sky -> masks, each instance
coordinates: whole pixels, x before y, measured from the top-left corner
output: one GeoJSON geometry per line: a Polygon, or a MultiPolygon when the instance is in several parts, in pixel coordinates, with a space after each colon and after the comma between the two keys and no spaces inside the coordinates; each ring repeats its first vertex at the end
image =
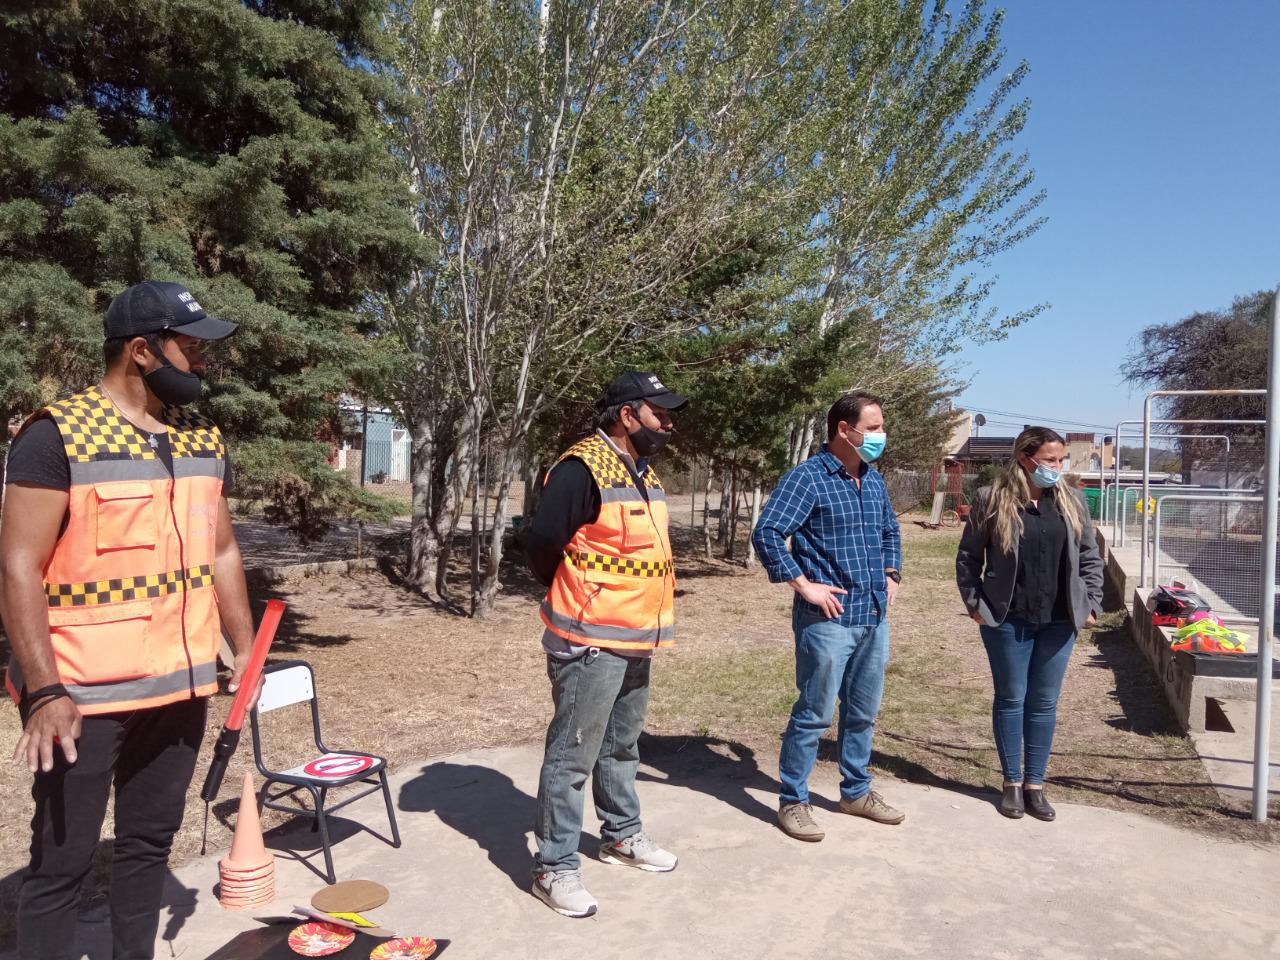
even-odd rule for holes
{"type": "Polygon", "coordinates": [[[1110,434],[1120,419],[1141,418],[1144,391],[1129,390],[1118,369],[1144,326],[1179,320],[1195,311],[1227,308],[1235,297],[1280,284],[1280,1],[1253,0],[1007,0],[1004,42],[1010,67],[1025,58],[1032,70],[1019,90],[1032,101],[1027,128],[1019,138],[1048,197],[1040,210],[1049,220],[1035,235],[994,261],[997,284],[992,302],[1004,315],[1043,302],[1051,307],[1000,342],[970,347],[961,354],[960,376],[972,380],[956,404],[988,418],[983,435],[1015,435],[1025,422],[1110,434]]]}

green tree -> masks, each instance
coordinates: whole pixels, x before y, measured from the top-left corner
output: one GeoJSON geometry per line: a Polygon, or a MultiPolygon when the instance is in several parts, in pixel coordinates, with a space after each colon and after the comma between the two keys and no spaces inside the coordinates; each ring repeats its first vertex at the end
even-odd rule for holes
{"type": "MultiPolygon", "coordinates": [[[[1128,382],[1142,388],[1176,390],[1263,389],[1267,387],[1270,327],[1275,297],[1274,291],[1263,291],[1237,298],[1227,310],[1195,312],[1178,321],[1146,327],[1135,340],[1120,370],[1128,382]]],[[[1171,419],[1262,419],[1265,415],[1265,396],[1203,396],[1171,397],[1157,400],[1158,416],[1171,419]]],[[[1233,459],[1241,466],[1261,463],[1264,431],[1261,426],[1204,426],[1203,431],[1231,435],[1233,459]]],[[[1219,448],[1205,441],[1183,443],[1183,460],[1216,455],[1219,448]]],[[[1186,428],[1180,432],[1196,432],[1196,428],[1186,428]]]]}
{"type": "MultiPolygon", "coordinates": [[[[1010,147],[1028,107],[1011,99],[1026,69],[1021,65],[1001,78],[1000,13],[987,15],[983,4],[890,0],[588,2],[583,0],[470,4],[439,0],[397,6],[395,72],[408,106],[395,128],[394,147],[417,196],[417,227],[434,252],[406,287],[388,291],[378,311],[377,339],[389,345],[379,398],[401,412],[413,433],[415,494],[410,580],[424,590],[441,586],[449,532],[486,455],[499,488],[487,546],[474,552],[472,610],[483,614],[496,592],[508,487],[524,466],[527,479],[565,423],[581,423],[585,398],[626,362],[693,380],[706,413],[692,412],[684,447],[710,451],[754,486],[814,446],[814,413],[857,385],[923,417],[947,390],[943,359],[959,342],[1000,335],[1037,308],[1000,318],[986,306],[989,287],[971,274],[1038,226],[1028,161],[1010,147]]],[[[903,422],[903,456],[928,432],[903,422]]]]}
{"type": "Polygon", "coordinates": [[[189,286],[207,308],[242,325],[210,363],[215,379],[203,402],[230,438],[241,494],[265,499],[272,513],[313,534],[335,513],[367,513],[377,505],[324,465],[325,441],[342,430],[336,404],[366,352],[355,313],[369,293],[407,275],[418,245],[407,218],[408,194],[385,147],[380,111],[392,88],[370,68],[382,55],[384,1],[362,0],[329,5],[308,0],[142,0],[138,2],[27,0],[0,13],[0,386],[0,411],[8,419],[85,385],[98,372],[101,311],[115,292],[144,278],[174,279],[189,286]]]}

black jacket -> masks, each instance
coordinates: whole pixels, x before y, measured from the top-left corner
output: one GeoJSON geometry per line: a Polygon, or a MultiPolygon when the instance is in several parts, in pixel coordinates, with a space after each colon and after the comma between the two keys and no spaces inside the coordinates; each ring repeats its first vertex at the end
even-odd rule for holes
{"type": "MultiPolygon", "coordinates": [[[[994,543],[994,516],[990,511],[990,488],[981,488],[976,496],[963,532],[956,560],[956,580],[962,599],[970,612],[978,611],[989,625],[1000,625],[1007,618],[1018,571],[1018,551],[1005,552],[994,543]]],[[[1080,537],[1073,536],[1068,524],[1067,561],[1072,619],[1077,629],[1083,629],[1090,615],[1100,615],[1102,611],[1103,563],[1097,542],[1096,532],[1083,497],[1072,489],[1069,494],[1077,498],[1084,521],[1080,537]]]]}

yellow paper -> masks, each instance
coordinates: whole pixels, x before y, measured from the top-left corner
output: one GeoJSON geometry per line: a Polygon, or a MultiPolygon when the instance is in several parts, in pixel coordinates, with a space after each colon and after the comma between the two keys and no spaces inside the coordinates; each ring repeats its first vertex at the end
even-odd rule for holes
{"type": "Polygon", "coordinates": [[[354,924],[361,927],[367,927],[374,926],[373,922],[364,917],[360,913],[346,912],[341,913],[337,912],[330,912],[329,915],[334,917],[354,924]]]}

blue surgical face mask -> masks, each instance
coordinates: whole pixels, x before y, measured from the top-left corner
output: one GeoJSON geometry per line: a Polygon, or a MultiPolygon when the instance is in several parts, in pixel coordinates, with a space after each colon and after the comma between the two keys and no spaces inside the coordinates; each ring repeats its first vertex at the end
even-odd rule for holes
{"type": "Polygon", "coordinates": [[[864,432],[862,444],[854,448],[863,461],[868,463],[876,461],[883,453],[887,442],[887,434],[883,432],[864,432]]]}
{"type": "Polygon", "coordinates": [[[1056,486],[1060,479],[1061,475],[1060,471],[1042,464],[1037,463],[1035,469],[1031,475],[1032,482],[1038,487],[1042,489],[1047,489],[1056,486]]]}

